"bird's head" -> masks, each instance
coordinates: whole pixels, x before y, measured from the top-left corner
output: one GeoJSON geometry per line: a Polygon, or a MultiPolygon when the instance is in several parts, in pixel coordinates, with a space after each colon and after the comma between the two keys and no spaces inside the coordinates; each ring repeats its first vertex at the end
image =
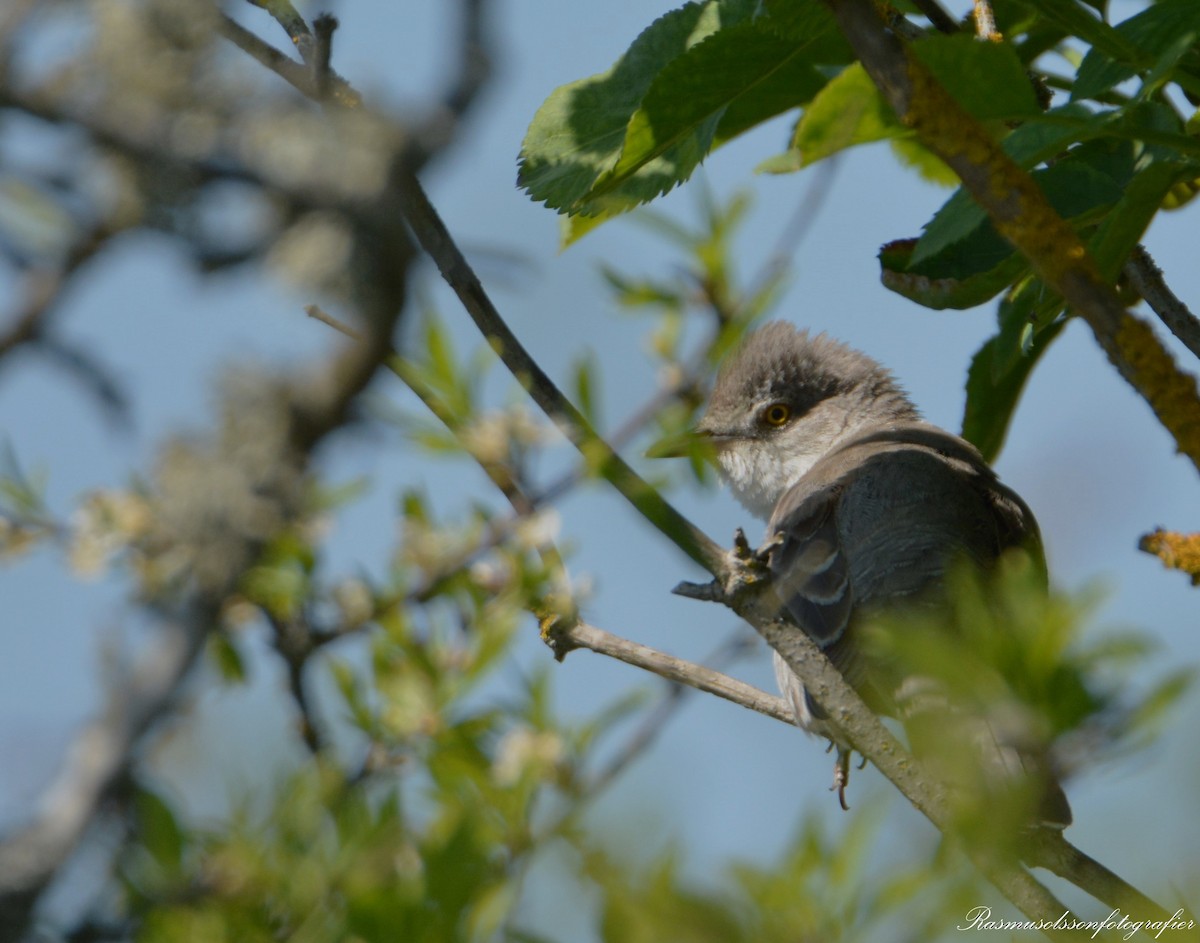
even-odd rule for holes
{"type": "Polygon", "coordinates": [[[919,413],[888,371],[868,356],[822,334],[813,336],[777,320],[751,333],[721,367],[707,407],[695,430],[713,444],[721,474],[741,503],[755,516],[766,519],[783,493],[794,484],[824,455],[868,424],[918,420],[919,413]]]}

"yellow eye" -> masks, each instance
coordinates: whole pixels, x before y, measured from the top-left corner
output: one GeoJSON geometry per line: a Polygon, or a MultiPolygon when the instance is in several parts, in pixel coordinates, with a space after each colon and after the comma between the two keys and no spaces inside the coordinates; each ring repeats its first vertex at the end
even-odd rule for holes
{"type": "Polygon", "coordinates": [[[761,415],[763,419],[769,426],[779,427],[783,425],[790,419],[792,414],[789,406],[784,403],[775,403],[768,406],[761,415]]]}

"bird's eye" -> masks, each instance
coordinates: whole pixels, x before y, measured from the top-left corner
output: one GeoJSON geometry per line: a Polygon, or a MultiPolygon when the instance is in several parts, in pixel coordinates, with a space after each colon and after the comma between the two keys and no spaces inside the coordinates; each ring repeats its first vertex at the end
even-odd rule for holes
{"type": "Polygon", "coordinates": [[[775,427],[779,427],[785,424],[791,417],[792,413],[790,407],[784,403],[775,403],[770,405],[763,411],[762,416],[763,420],[769,425],[775,427]]]}

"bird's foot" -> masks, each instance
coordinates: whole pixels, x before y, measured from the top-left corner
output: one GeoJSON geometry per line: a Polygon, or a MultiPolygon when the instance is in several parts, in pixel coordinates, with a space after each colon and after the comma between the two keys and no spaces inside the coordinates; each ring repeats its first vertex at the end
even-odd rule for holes
{"type": "Polygon", "coordinates": [[[729,605],[751,587],[762,583],[769,575],[769,557],[778,540],[772,540],[757,549],[751,546],[742,529],[738,528],[735,533],[733,547],[725,552],[725,563],[721,573],[708,583],[681,582],[672,589],[672,593],[689,598],[729,605]]]}
{"type": "Polygon", "coordinates": [[[846,791],[849,785],[850,771],[850,761],[852,753],[851,749],[838,746],[831,741],[829,750],[837,749],[834,772],[834,781],[830,788],[831,792],[836,790],[840,807],[845,811],[850,811],[846,798],[846,791]]]}

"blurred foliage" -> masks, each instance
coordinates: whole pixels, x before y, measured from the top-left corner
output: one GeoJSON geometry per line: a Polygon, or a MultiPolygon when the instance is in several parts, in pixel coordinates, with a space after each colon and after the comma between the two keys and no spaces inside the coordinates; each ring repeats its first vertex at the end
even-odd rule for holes
{"type": "MultiPolygon", "coordinates": [[[[587,589],[542,552],[557,539],[557,518],[548,508],[512,515],[481,501],[442,514],[419,488],[397,495],[395,544],[383,576],[331,574],[322,549],[334,519],[370,489],[363,479],[335,485],[310,475],[301,519],[275,534],[247,570],[208,646],[211,665],[228,684],[244,684],[256,671],[251,635],[269,626],[275,648],[308,687],[322,677],[330,698],[296,700],[311,738],[308,759],[253,785],[217,820],[195,819],[173,786],[171,766],[151,762],[138,769],[129,829],[103,909],[139,941],[503,941],[535,943],[562,938],[532,915],[545,903],[537,875],[553,867],[557,894],[577,894],[576,917],[607,943],[892,940],[899,925],[915,940],[947,939],[968,909],[990,894],[958,850],[908,847],[898,861],[878,805],[864,800],[846,817],[806,814],[776,861],[733,862],[701,883],[685,867],[687,847],[672,847],[640,863],[593,825],[589,810],[612,781],[608,765],[622,733],[630,719],[651,717],[660,699],[623,695],[585,722],[566,723],[554,712],[550,668],[534,671],[515,694],[508,682],[519,632],[531,632],[553,597],[580,600],[587,589]]],[[[1179,671],[1133,698],[1116,696],[1149,648],[1143,636],[1083,637],[1092,601],[1045,594],[1033,568],[1012,560],[993,585],[963,572],[945,612],[879,624],[872,644],[903,671],[937,678],[955,702],[992,717],[1014,705],[1055,768],[1070,773],[1117,751],[1144,746],[1190,677],[1179,671]]],[[[605,268],[601,274],[619,308],[646,320],[648,362],[659,373],[664,393],[625,435],[654,437],[651,453],[669,454],[693,420],[714,363],[772,304],[784,270],[769,265],[744,288],[731,263],[745,197],[720,205],[706,194],[694,227],[646,212],[633,217],[680,250],[684,259],[669,278],[650,278],[605,268]]],[[[458,351],[435,311],[427,310],[416,342],[391,364],[423,401],[375,408],[423,463],[469,458],[531,492],[540,456],[560,443],[519,401],[497,406],[489,350],[458,351]]],[[[171,543],[151,540],[157,497],[153,483],[86,495],[68,523],[54,523],[39,480],[23,473],[10,449],[0,487],[10,528],[35,525],[61,544],[80,575],[122,571],[141,584],[178,551],[171,543]]],[[[976,783],[959,809],[960,822],[988,822],[986,841],[1012,837],[1029,818],[1028,795],[1006,816],[994,783],[976,783]]],[[[980,772],[946,727],[947,778],[961,785],[980,772]]],[[[600,410],[595,364],[584,359],[575,368],[576,393],[594,416],[600,410]]],[[[704,453],[688,452],[696,479],[711,482],[704,453]]],[[[549,490],[566,488],[589,474],[586,462],[549,490]]]]}
{"type": "MultiPolygon", "coordinates": [[[[247,684],[267,662],[284,667],[296,726],[278,739],[301,757],[271,780],[268,757],[222,773],[252,783],[224,813],[203,819],[173,787],[169,761],[140,750],[129,773],[114,877],[78,937],[156,941],[506,941],[536,943],[561,937],[533,919],[537,868],[553,868],[566,904],[603,941],[812,941],[950,937],[958,917],[981,898],[976,876],[952,850],[906,846],[896,862],[869,802],[834,824],[806,816],[776,862],[732,865],[703,883],[686,872],[686,845],[639,864],[596,829],[588,813],[610,782],[611,756],[639,745],[619,740],[626,724],[660,706],[635,693],[576,723],[556,716],[550,670],[529,671],[513,693],[516,639],[537,629],[535,616],[586,600],[587,575],[567,576],[550,501],[596,473],[585,461],[547,483],[539,460],[562,442],[511,388],[494,394],[487,347],[463,355],[432,311],[393,367],[423,401],[375,411],[393,422],[416,482],[448,457],[481,464],[522,511],[476,495],[444,510],[415,485],[396,496],[393,547],[377,570],[333,573],[325,550],[330,524],[369,487],[363,479],[333,484],[309,467],[277,478],[279,392],[266,369],[222,378],[221,426],[211,437],[176,441],[152,477],[85,495],[60,519],[45,501],[45,475],[23,471],[9,447],[0,456],[0,558],[46,543],[60,549],[76,576],[124,578],[131,599],[153,611],[196,573],[197,546],[242,575],[207,643],[210,667],[227,685],[247,684]],[[298,520],[265,519],[255,499],[229,510],[218,501],[222,477],[251,469],[254,485],[303,495],[298,520]],[[221,528],[243,528],[259,542],[254,559],[224,559],[221,528]]],[[[70,104],[48,122],[74,133],[73,122],[117,115],[142,149],[169,139],[208,168],[68,144],[42,166],[18,166],[0,179],[0,250],[14,271],[49,262],[66,283],[94,242],[137,227],[170,232],[204,273],[259,260],[328,300],[365,292],[345,221],[315,205],[289,205],[270,189],[221,178],[222,167],[299,193],[319,192],[331,165],[347,199],[375,199],[395,142],[364,110],[320,113],[218,37],[216,5],[150,0],[145,3],[46,4],[30,19],[70,28],[81,43],[46,70],[44,106],[70,104]],[[251,209],[236,233],[221,225],[230,201],[251,209]]],[[[888,113],[818,0],[708,0],[686,4],[650,24],[611,71],[557,89],[534,118],[521,154],[521,182],[534,198],[567,215],[567,242],[687,180],[707,154],[775,115],[800,112],[770,172],[796,172],[855,146],[885,140],[922,175],[945,180],[945,169],[888,113]]],[[[1079,230],[1111,277],[1160,207],[1184,205],[1198,175],[1195,116],[1179,112],[1200,90],[1195,4],[1163,0],[1113,28],[1074,1],[996,0],[1002,43],[927,36],[919,56],[998,137],[1079,230]],[[1028,74],[1042,56],[1088,46],[1077,73],[1057,82],[1072,100],[1043,112],[1028,74]]],[[[1095,640],[1083,634],[1087,603],[1038,593],[1018,568],[993,587],[964,578],[942,620],[904,628],[923,644],[894,646],[884,626],[876,643],[895,660],[909,659],[984,712],[1015,704],[1057,766],[1073,772],[1096,754],[1143,746],[1190,678],[1184,670],[1118,699],[1147,645],[1141,636],[1095,640]]],[[[657,483],[711,482],[706,453],[687,435],[716,363],[779,297],[787,264],[773,259],[747,280],[733,265],[746,197],[720,203],[702,191],[698,224],[687,226],[645,209],[632,216],[684,257],[667,275],[602,270],[615,307],[642,320],[658,391],[644,412],[608,430],[614,441],[690,458],[690,470],[656,472],[657,483]]],[[[1062,306],[959,191],[912,238],[889,244],[879,256],[885,285],[928,307],[962,307],[1000,296],[998,332],[972,364],[965,431],[990,456],[998,450],[1027,374],[1062,326],[1062,306]]],[[[587,353],[563,371],[585,416],[604,421],[605,366],[587,353]]]]}
{"type": "MultiPolygon", "coordinates": [[[[650,24],[609,71],[556,88],[533,117],[520,153],[519,181],[531,198],[566,216],[565,243],[685,182],[708,153],[781,113],[795,116],[785,152],[762,160],[761,172],[794,173],[857,146],[888,140],[900,162],[932,180],[956,186],[958,181],[894,114],[840,35],[824,0],[773,0],[755,5],[736,0],[706,0],[684,4],[650,24]]],[[[1200,171],[1200,151],[1193,133],[1200,96],[1200,6],[1192,0],[1158,0],[1112,26],[1073,0],[1042,4],[1019,0],[992,2],[998,33],[990,42],[975,42],[969,17],[955,35],[942,34],[914,18],[912,52],[967,112],[985,126],[1089,245],[1104,277],[1113,280],[1158,211],[1186,206],[1200,171]],[[1057,74],[1063,62],[1079,66],[1074,75],[1057,74]]],[[[1000,295],[998,334],[977,355],[971,372],[963,431],[990,461],[997,455],[1027,378],[1070,312],[1030,274],[1029,264],[1000,237],[983,211],[960,186],[915,238],[891,240],[879,254],[883,285],[928,308],[972,308],[1000,295]]]]}

